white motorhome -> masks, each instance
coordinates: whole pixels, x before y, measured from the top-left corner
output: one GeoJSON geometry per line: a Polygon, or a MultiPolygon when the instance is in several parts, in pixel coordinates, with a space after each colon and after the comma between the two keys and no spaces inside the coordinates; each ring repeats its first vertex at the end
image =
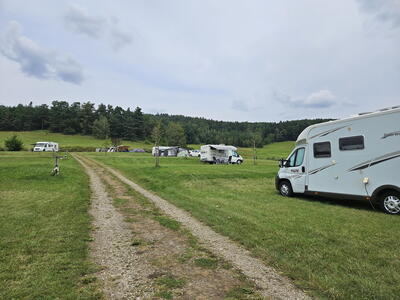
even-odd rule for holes
{"type": "Polygon", "coordinates": [[[35,152],[41,152],[45,151],[46,152],[50,151],[53,152],[57,152],[59,151],[59,147],[58,143],[52,142],[37,142],[34,147],[33,150],[35,152]]]}
{"type": "Polygon", "coordinates": [[[309,126],[298,136],[295,148],[286,160],[281,160],[280,169],[276,178],[276,187],[283,196],[290,196],[294,193],[300,193],[350,199],[362,199],[378,203],[383,211],[390,214],[400,214],[400,106],[396,106],[369,113],[364,113],[344,119],[327,122],[309,126]]]}
{"type": "Polygon", "coordinates": [[[237,148],[233,146],[225,145],[202,145],[200,152],[200,159],[202,162],[206,162],[214,164],[221,163],[225,163],[240,164],[243,162],[243,158],[237,152],[237,148]]]}

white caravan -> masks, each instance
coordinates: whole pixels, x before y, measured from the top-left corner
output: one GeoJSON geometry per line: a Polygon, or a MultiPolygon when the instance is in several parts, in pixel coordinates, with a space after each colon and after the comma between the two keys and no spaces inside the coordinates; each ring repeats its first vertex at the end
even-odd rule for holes
{"type": "Polygon", "coordinates": [[[152,148],[152,155],[154,156],[158,155],[159,156],[172,157],[176,157],[177,156],[179,151],[179,147],[173,146],[158,146],[152,148]]]}
{"type": "Polygon", "coordinates": [[[280,169],[276,177],[276,187],[283,196],[290,196],[294,193],[300,193],[350,199],[362,199],[377,202],[383,211],[390,214],[400,214],[400,106],[397,106],[370,113],[364,113],[344,119],[309,126],[298,136],[295,148],[286,160],[281,160],[280,169]]]}
{"type": "Polygon", "coordinates": [[[49,151],[54,152],[52,151],[57,152],[59,151],[59,147],[58,143],[52,142],[37,142],[34,147],[33,150],[35,152],[41,152],[45,151],[47,152],[49,151]]]}
{"type": "Polygon", "coordinates": [[[220,163],[225,163],[240,164],[243,162],[243,158],[237,152],[237,148],[233,146],[223,145],[202,145],[200,152],[200,159],[202,162],[215,163],[213,164],[220,163]]]}

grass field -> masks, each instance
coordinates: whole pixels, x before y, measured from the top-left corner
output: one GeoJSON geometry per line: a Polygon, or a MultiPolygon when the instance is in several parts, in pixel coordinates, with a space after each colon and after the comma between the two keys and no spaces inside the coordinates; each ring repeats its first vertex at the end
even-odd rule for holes
{"type": "MultiPolygon", "coordinates": [[[[92,136],[74,135],[66,135],[58,133],[51,133],[46,130],[39,130],[37,131],[16,132],[4,131],[0,131],[0,148],[4,147],[4,143],[5,139],[15,134],[23,141],[25,150],[28,150],[32,148],[34,143],[41,141],[50,141],[59,143],[61,148],[92,147],[104,147],[109,141],[96,139],[92,136]]],[[[259,159],[274,159],[276,160],[287,156],[294,146],[294,142],[281,142],[267,145],[262,148],[256,148],[256,154],[259,159]]],[[[153,145],[148,143],[140,142],[122,141],[121,143],[132,148],[142,148],[150,152],[153,145]]],[[[239,148],[238,151],[245,159],[253,159],[253,148],[239,148]]],[[[200,149],[200,145],[188,145],[189,148],[200,149]]]]}
{"type": "MultiPolygon", "coordinates": [[[[5,139],[15,134],[22,140],[24,144],[24,148],[27,150],[32,148],[35,143],[39,141],[48,141],[55,142],[59,143],[61,148],[70,147],[104,147],[109,141],[97,139],[91,136],[77,135],[66,135],[58,133],[52,133],[45,130],[40,130],[36,131],[24,131],[20,132],[0,131],[0,148],[4,147],[4,143],[5,139]]],[[[133,148],[144,148],[151,149],[152,145],[141,142],[122,141],[122,145],[127,145],[133,148]]]]}
{"type": "MultiPolygon", "coordinates": [[[[398,232],[400,227],[400,218],[372,210],[368,203],[304,198],[284,198],[277,194],[274,187],[274,179],[277,169],[277,162],[270,160],[259,160],[255,166],[249,160],[242,165],[206,165],[193,158],[161,158],[161,167],[156,169],[152,158],[148,155],[124,153],[87,153],[88,156],[118,169],[128,177],[189,212],[198,219],[211,226],[217,231],[241,243],[253,253],[294,280],[297,285],[321,298],[342,299],[396,299],[400,293],[400,261],[398,232]]],[[[280,157],[289,152],[293,144],[288,142],[268,146],[272,157],[280,157]]]]}
{"type": "Polygon", "coordinates": [[[0,299],[98,299],[100,295],[94,278],[91,274],[94,270],[88,260],[88,248],[90,221],[87,211],[89,200],[88,180],[77,162],[71,158],[61,161],[61,175],[53,177],[49,175],[52,168],[53,161],[50,155],[46,153],[37,153],[21,152],[17,153],[5,152],[0,152],[0,299]]]}

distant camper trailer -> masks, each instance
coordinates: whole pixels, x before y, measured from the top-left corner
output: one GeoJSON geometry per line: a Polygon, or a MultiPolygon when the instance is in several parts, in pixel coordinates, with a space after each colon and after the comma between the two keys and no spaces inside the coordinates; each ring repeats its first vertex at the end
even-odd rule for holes
{"type": "Polygon", "coordinates": [[[154,156],[169,157],[176,157],[178,153],[179,147],[163,146],[159,146],[157,147],[153,147],[152,150],[152,155],[154,156]]]}
{"type": "Polygon", "coordinates": [[[276,178],[276,187],[283,196],[290,196],[295,193],[336,197],[343,199],[361,199],[378,203],[383,211],[390,214],[400,214],[400,106],[369,113],[363,113],[347,118],[318,124],[307,127],[298,137],[295,148],[286,160],[281,160],[280,169],[276,178]]]}
{"type": "Polygon", "coordinates": [[[59,150],[59,144],[54,142],[37,142],[34,147],[33,150],[35,152],[58,152],[59,150]]]}
{"type": "Polygon", "coordinates": [[[213,164],[239,164],[243,163],[243,157],[237,153],[237,148],[233,146],[227,145],[202,145],[200,152],[200,160],[203,162],[207,162],[213,164]]]}
{"type": "Polygon", "coordinates": [[[152,150],[152,155],[155,156],[156,156],[158,152],[158,156],[163,157],[188,157],[189,155],[189,153],[187,149],[182,148],[175,146],[160,146],[158,147],[153,147],[152,150]]]}

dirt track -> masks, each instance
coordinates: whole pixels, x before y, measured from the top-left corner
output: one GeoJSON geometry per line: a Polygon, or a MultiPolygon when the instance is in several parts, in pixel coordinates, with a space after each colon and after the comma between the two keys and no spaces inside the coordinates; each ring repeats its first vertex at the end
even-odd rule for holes
{"type": "MultiPolygon", "coordinates": [[[[127,185],[144,196],[152,202],[165,214],[178,221],[194,235],[200,242],[202,247],[206,248],[216,256],[230,263],[248,278],[256,284],[259,293],[265,298],[282,299],[310,299],[305,293],[298,289],[286,278],[282,276],[275,270],[264,265],[260,260],[255,258],[245,249],[196,220],[187,213],[159,197],[142,188],[113,169],[98,163],[79,156],[75,156],[89,174],[93,191],[93,206],[92,213],[95,218],[95,224],[98,228],[94,234],[95,243],[99,242],[94,251],[98,261],[102,261],[102,265],[108,266],[110,273],[102,277],[117,277],[116,282],[107,287],[108,278],[101,278],[106,281],[105,288],[108,297],[117,299],[146,297],[154,292],[151,281],[147,280],[152,272],[144,263],[134,251],[122,251],[118,249],[133,249],[129,246],[132,239],[132,233],[124,222],[122,215],[112,206],[110,198],[102,185],[100,178],[96,171],[106,170],[127,185]],[[117,285],[118,289],[122,290],[121,295],[116,295],[111,285],[117,285]],[[109,240],[114,240],[115,249],[109,247],[109,240]],[[116,251],[123,252],[115,255],[116,251]]],[[[199,297],[191,296],[200,299],[216,299],[223,298],[212,292],[213,297],[205,295],[199,297]]],[[[229,281],[226,276],[219,279],[229,281]]],[[[233,279],[228,285],[236,284],[233,279]]]]}

